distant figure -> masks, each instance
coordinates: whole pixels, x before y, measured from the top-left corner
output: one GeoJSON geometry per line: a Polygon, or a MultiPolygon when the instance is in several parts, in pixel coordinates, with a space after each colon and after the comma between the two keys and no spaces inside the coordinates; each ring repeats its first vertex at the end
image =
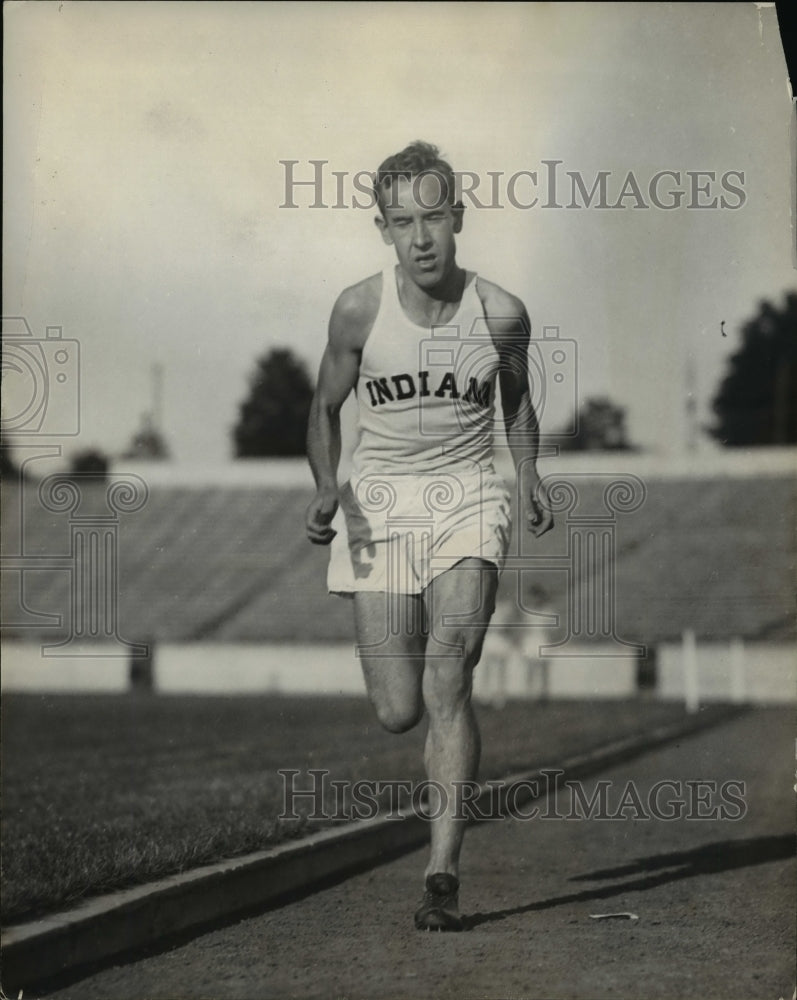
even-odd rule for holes
{"type": "Polygon", "coordinates": [[[478,671],[478,700],[499,710],[505,706],[508,696],[545,700],[549,695],[549,662],[539,649],[551,641],[550,627],[538,615],[551,613],[544,590],[536,586],[530,591],[528,608],[521,607],[515,595],[500,597],[487,632],[478,671]]]}
{"type": "Polygon", "coordinates": [[[314,544],[332,545],[327,588],[353,597],[357,640],[368,694],[383,727],[398,734],[415,726],[427,710],[429,722],[425,756],[428,777],[442,788],[443,808],[431,823],[431,852],[425,874],[424,895],[413,920],[417,929],[457,931],[464,927],[458,909],[459,857],[467,821],[456,811],[462,783],[476,778],[481,743],[471,703],[472,673],[479,659],[509,541],[509,493],[494,464],[493,420],[499,380],[503,417],[520,487],[520,521],[536,537],[551,529],[554,519],[537,468],[539,425],[532,403],[527,367],[531,324],[522,301],[456,262],[456,235],[462,230],[464,206],[456,200],[455,173],[434,146],[418,141],[382,163],[375,177],[376,224],[384,242],[395,250],[397,262],[342,292],[334,306],[309,421],[308,456],[318,490],[306,513],[307,536],[314,544]],[[339,486],[340,409],[352,391],[357,398],[359,435],[350,481],[339,486]],[[340,505],[343,516],[339,537],[331,523],[340,505]]]}
{"type": "MultiPolygon", "coordinates": [[[[525,664],[526,682],[526,690],[529,697],[545,701],[550,696],[550,661],[540,650],[551,642],[551,628],[541,617],[527,618],[528,624],[521,631],[521,655],[525,664]]],[[[528,594],[528,609],[538,615],[550,615],[554,613],[544,588],[534,585],[528,594]]]]}
{"type": "Polygon", "coordinates": [[[513,672],[521,656],[521,641],[524,630],[519,624],[519,612],[511,598],[503,597],[498,602],[486,634],[478,670],[478,693],[480,701],[497,709],[504,708],[507,699],[509,678],[513,672]]]}

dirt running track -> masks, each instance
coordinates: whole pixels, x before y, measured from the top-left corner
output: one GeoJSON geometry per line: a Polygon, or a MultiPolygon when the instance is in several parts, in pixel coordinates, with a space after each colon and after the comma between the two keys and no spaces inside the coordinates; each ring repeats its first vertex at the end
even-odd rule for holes
{"type": "MultiPolygon", "coordinates": [[[[725,725],[606,772],[608,803],[614,812],[627,781],[633,778],[645,811],[649,789],[658,781],[744,781],[746,812],[742,819],[542,820],[491,822],[469,830],[463,861],[461,905],[470,929],[459,935],[418,933],[410,921],[419,893],[425,852],[417,852],[291,905],[205,935],[171,951],[99,973],[52,995],[87,1000],[312,998],[585,998],[790,1000],[795,986],[795,893],[794,730],[792,710],[762,708],[725,725]],[[639,921],[590,919],[590,913],[633,911],[639,921]]],[[[721,800],[703,791],[700,813],[712,813],[721,800]]],[[[570,811],[571,796],[559,797],[559,812],[570,811]]],[[[671,788],[661,797],[664,804],[676,794],[671,788]]]]}

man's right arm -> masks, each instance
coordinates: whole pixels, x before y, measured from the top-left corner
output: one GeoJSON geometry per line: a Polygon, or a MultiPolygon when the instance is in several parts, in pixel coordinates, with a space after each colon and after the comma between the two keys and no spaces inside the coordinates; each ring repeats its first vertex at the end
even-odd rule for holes
{"type": "Polygon", "coordinates": [[[337,473],[341,450],[340,409],[356,383],[359,371],[361,349],[370,329],[368,304],[362,284],[343,292],[334,306],[330,320],[328,342],[321,362],[317,385],[309,415],[307,439],[307,454],[316,485],[316,495],[306,511],[307,537],[315,544],[329,544],[336,533],[330,525],[338,506],[338,492],[337,473]]]}

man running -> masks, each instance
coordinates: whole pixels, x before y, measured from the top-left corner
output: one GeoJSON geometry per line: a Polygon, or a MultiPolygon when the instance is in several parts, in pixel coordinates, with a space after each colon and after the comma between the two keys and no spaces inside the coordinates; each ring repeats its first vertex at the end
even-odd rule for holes
{"type": "Polygon", "coordinates": [[[554,524],[536,467],[539,433],[527,376],[529,318],[522,302],[496,285],[457,265],[455,238],[463,226],[463,206],[455,201],[455,175],[434,146],[418,141],[382,163],[373,182],[379,213],[375,221],[386,244],[395,248],[398,263],[343,291],[333,309],[308,428],[308,456],[318,490],[305,515],[309,540],[331,547],[328,590],[353,596],[356,635],[367,691],[381,725],[393,733],[408,731],[428,712],[425,764],[431,787],[439,791],[423,898],[414,920],[419,929],[459,930],[459,858],[467,820],[457,815],[457,788],[476,777],[480,753],[479,733],[471,704],[472,677],[494,606],[498,577],[506,555],[510,533],[509,494],[493,463],[493,428],[496,379],[500,382],[503,417],[516,470],[521,513],[531,533],[539,537],[554,524]],[[339,487],[340,408],[353,389],[358,403],[358,437],[350,480],[339,487]],[[338,533],[331,524],[339,506],[343,515],[338,533]]]}

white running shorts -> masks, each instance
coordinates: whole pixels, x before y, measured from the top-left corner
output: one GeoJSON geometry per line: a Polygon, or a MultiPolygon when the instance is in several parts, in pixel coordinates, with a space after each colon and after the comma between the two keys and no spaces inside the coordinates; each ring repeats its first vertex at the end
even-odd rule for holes
{"type": "Polygon", "coordinates": [[[432,474],[368,474],[346,484],[341,491],[340,508],[332,525],[338,532],[331,545],[327,582],[330,593],[351,595],[359,590],[420,595],[434,578],[466,558],[478,558],[494,563],[501,571],[507,553],[511,529],[509,494],[501,477],[491,470],[473,473],[443,472],[432,474]]]}

